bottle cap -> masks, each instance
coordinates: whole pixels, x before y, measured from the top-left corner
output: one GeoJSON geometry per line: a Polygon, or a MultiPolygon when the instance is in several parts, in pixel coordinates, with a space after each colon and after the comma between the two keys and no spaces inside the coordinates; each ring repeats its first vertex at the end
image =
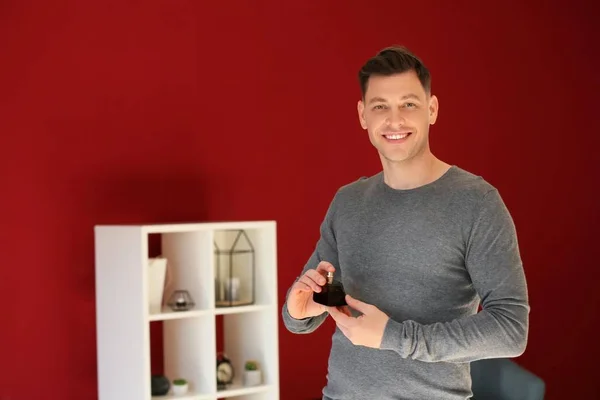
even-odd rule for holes
{"type": "Polygon", "coordinates": [[[333,281],[334,273],[330,271],[328,272],[327,273],[327,281],[330,285],[333,281]]]}

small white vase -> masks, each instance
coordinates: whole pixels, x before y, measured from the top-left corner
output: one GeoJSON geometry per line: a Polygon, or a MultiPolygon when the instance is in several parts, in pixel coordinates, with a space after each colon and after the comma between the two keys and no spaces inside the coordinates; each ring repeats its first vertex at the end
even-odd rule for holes
{"type": "Polygon", "coordinates": [[[259,370],[245,370],[244,373],[244,385],[247,386],[254,386],[259,385],[262,383],[261,378],[261,371],[259,370]]]}
{"type": "Polygon", "coordinates": [[[157,257],[155,258],[149,258],[148,263],[149,301],[149,313],[160,313],[162,309],[164,286],[165,286],[167,265],[167,258],[157,257]]]}
{"type": "Polygon", "coordinates": [[[188,384],[183,384],[185,385],[173,385],[173,393],[176,395],[183,395],[187,393],[188,389],[188,384]]]}

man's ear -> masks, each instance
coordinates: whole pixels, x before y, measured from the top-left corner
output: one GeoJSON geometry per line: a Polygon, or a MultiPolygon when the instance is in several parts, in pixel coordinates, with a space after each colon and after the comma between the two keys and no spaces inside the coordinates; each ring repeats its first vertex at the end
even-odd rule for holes
{"type": "Polygon", "coordinates": [[[434,95],[430,96],[428,111],[429,109],[429,121],[430,125],[434,125],[437,119],[439,110],[439,103],[438,98],[434,95]]]}
{"type": "Polygon", "coordinates": [[[358,116],[360,124],[363,129],[367,129],[366,121],[364,117],[364,102],[361,100],[359,100],[357,104],[357,108],[358,116]]]}

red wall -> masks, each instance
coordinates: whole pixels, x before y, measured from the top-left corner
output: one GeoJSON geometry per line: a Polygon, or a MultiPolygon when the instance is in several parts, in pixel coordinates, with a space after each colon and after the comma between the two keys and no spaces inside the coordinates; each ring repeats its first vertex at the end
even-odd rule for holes
{"type": "MultiPolygon", "coordinates": [[[[468,2],[362,2],[350,6],[348,1],[308,2],[230,2],[156,1],[89,1],[27,2],[11,0],[0,5],[0,137],[2,274],[0,288],[3,303],[1,335],[0,400],[92,399],[96,397],[93,224],[211,220],[276,219],[279,225],[280,301],[314,246],[319,224],[331,196],[341,184],[378,171],[379,161],[356,119],[357,67],[380,47],[403,42],[422,56],[433,71],[433,88],[440,99],[440,117],[432,132],[433,149],[441,158],[483,175],[501,190],[517,223],[530,290],[532,307],[530,345],[520,361],[548,381],[548,399],[591,398],[595,391],[599,299],[597,244],[598,122],[596,116],[599,61],[591,46],[598,41],[591,2],[502,2],[502,6],[468,2]]],[[[324,383],[331,324],[311,336],[294,336],[281,328],[281,393],[284,400],[317,398],[324,383]]]]}

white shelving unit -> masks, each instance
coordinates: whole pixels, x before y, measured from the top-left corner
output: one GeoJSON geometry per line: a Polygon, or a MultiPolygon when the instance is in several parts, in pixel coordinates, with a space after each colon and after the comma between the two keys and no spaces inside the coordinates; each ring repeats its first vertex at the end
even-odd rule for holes
{"type": "Polygon", "coordinates": [[[278,330],[276,224],[272,221],[252,221],[145,225],[101,225],[95,227],[96,292],[98,380],[99,400],[212,400],[229,398],[240,400],[279,400],[278,330]],[[214,242],[229,230],[245,230],[255,250],[255,300],[253,304],[231,307],[215,307],[215,260],[214,242]],[[168,286],[164,293],[165,302],[175,289],[187,290],[195,302],[194,309],[187,311],[173,311],[167,306],[155,313],[150,310],[148,276],[149,242],[151,235],[160,235],[161,255],[168,260],[168,286]],[[150,324],[162,322],[164,374],[171,380],[181,377],[187,379],[190,386],[188,395],[151,397],[151,365],[150,324]],[[224,352],[233,364],[235,372],[234,384],[223,390],[217,390],[216,365],[218,339],[222,342],[224,352]],[[245,388],[241,382],[245,360],[258,360],[263,376],[263,385],[245,388]],[[222,320],[222,337],[217,339],[217,320],[222,320]]]}

